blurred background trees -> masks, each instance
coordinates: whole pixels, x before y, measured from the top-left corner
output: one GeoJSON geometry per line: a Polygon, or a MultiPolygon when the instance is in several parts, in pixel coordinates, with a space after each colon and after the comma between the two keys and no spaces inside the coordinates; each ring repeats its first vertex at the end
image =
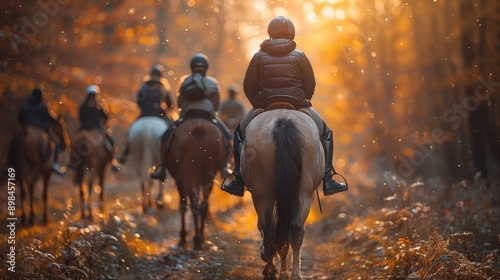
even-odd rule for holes
{"type": "Polygon", "coordinates": [[[349,174],[369,174],[376,177],[389,169],[404,178],[439,175],[454,180],[466,177],[472,178],[477,170],[497,177],[499,172],[500,106],[498,101],[500,89],[500,5],[498,1],[474,0],[447,1],[437,0],[404,1],[398,0],[331,0],[247,1],[225,0],[202,1],[196,0],[122,0],[100,1],[48,0],[32,1],[8,0],[0,3],[0,94],[2,127],[2,158],[6,154],[7,142],[15,131],[12,124],[23,99],[35,85],[43,84],[53,107],[60,107],[67,111],[70,125],[76,129],[75,117],[78,104],[83,100],[85,87],[89,84],[98,84],[116,116],[116,133],[119,139],[138,112],[134,103],[135,94],[150,66],[156,63],[164,64],[168,73],[167,77],[175,90],[180,76],[189,73],[188,61],[193,54],[203,51],[211,60],[209,74],[220,80],[224,98],[227,88],[234,82],[241,84],[249,60],[267,34],[267,22],[276,15],[288,15],[296,25],[298,48],[304,51],[313,64],[318,86],[312,103],[334,130],[336,137],[336,168],[349,174]]]}

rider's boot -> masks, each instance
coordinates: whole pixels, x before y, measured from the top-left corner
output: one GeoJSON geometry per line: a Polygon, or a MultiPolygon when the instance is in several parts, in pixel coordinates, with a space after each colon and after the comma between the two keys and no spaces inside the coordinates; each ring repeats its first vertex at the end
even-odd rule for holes
{"type": "Polygon", "coordinates": [[[112,171],[114,172],[118,172],[121,171],[121,166],[118,160],[114,158],[112,158],[111,163],[110,161],[112,167],[112,171]]]}
{"type": "Polygon", "coordinates": [[[333,166],[333,142],[332,131],[326,126],[326,130],[322,138],[322,141],[325,152],[325,174],[323,180],[323,191],[325,196],[332,195],[339,192],[347,191],[348,189],[345,183],[339,182],[331,177],[336,173],[333,166]]]}
{"type": "Polygon", "coordinates": [[[121,164],[125,164],[126,161],[128,157],[129,151],[129,145],[127,140],[124,152],[119,156],[118,157],[118,162],[121,164]]]}
{"type": "Polygon", "coordinates": [[[54,162],[51,167],[53,171],[57,174],[62,176],[65,173],[66,169],[66,168],[62,166],[58,163],[59,149],[59,144],[56,143],[55,147],[54,156],[54,162]]]}
{"type": "Polygon", "coordinates": [[[156,166],[155,170],[150,174],[151,178],[163,181],[166,179],[166,169],[165,171],[166,165],[166,155],[167,149],[166,140],[162,139],[164,138],[163,135],[161,139],[160,150],[160,155],[161,161],[160,165],[156,166]]]}
{"type": "Polygon", "coordinates": [[[228,166],[228,162],[229,163],[231,158],[230,149],[230,142],[232,139],[232,137],[229,131],[225,125],[220,121],[216,118],[211,119],[217,126],[221,131],[223,135],[224,139],[224,145],[227,151],[227,155],[228,155],[220,170],[221,175],[224,179],[232,174],[232,172],[228,166]]]}
{"type": "Polygon", "coordinates": [[[173,135],[176,128],[182,123],[183,119],[184,118],[180,118],[177,120],[170,126],[168,128],[163,134],[161,137],[160,152],[160,160],[161,158],[160,164],[156,166],[156,168],[150,175],[151,178],[163,181],[165,180],[166,176],[167,157],[166,154],[168,150],[168,146],[170,141],[171,136],[173,135]]]}
{"type": "Polygon", "coordinates": [[[121,171],[121,166],[119,162],[115,157],[116,154],[118,154],[118,149],[115,144],[113,139],[110,134],[105,133],[105,136],[108,142],[110,147],[111,157],[111,164],[112,170],[113,172],[117,172],[121,171]]]}
{"type": "Polygon", "coordinates": [[[238,125],[235,130],[234,135],[233,151],[234,161],[234,169],[232,175],[234,175],[234,179],[226,184],[223,182],[221,189],[231,194],[242,197],[244,195],[244,191],[245,183],[241,175],[240,168],[240,156],[243,145],[244,140],[242,136],[240,125],[238,125]]]}
{"type": "Polygon", "coordinates": [[[119,161],[115,158],[115,155],[118,154],[117,149],[114,145],[113,148],[112,158],[110,162],[111,166],[113,172],[120,172],[121,170],[121,165],[119,161]]]}

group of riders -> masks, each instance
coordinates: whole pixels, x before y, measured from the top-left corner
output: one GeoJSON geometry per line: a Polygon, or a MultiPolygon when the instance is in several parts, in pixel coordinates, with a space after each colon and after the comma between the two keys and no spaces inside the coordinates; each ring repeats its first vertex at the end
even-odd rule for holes
{"type": "MultiPolygon", "coordinates": [[[[221,169],[221,176],[226,177],[220,189],[237,196],[244,196],[245,184],[240,172],[240,156],[244,141],[244,131],[253,118],[255,110],[266,110],[272,102],[284,100],[295,108],[308,111],[318,128],[320,137],[325,153],[325,174],[323,180],[323,191],[325,196],[348,190],[346,184],[331,178],[336,174],[333,164],[333,138],[332,131],[313,108],[311,102],[315,87],[315,78],[311,64],[304,53],[296,49],[294,24],[287,18],[280,16],[271,20],[268,26],[269,39],[263,41],[251,60],[246,72],[243,85],[244,93],[252,106],[240,122],[224,124],[218,116],[227,115],[243,114],[244,106],[236,101],[237,87],[233,86],[229,89],[230,97],[224,104],[220,104],[220,88],[217,80],[207,75],[209,60],[205,54],[197,54],[192,57],[190,63],[191,74],[181,78],[177,101],[179,117],[175,122],[170,116],[170,112],[175,109],[174,98],[169,84],[164,76],[165,70],[163,66],[158,64],[153,66],[149,75],[138,92],[136,101],[141,111],[140,117],[153,116],[163,119],[170,125],[161,138],[161,161],[151,175],[153,179],[164,180],[168,147],[176,130],[184,120],[193,116],[208,118],[221,130],[226,149],[233,147],[234,166],[232,171],[228,167],[229,157],[221,169]],[[194,80],[200,81],[203,90],[202,98],[188,99],[187,89],[194,80]],[[234,130],[234,138],[229,131],[227,124],[234,130]]],[[[101,91],[97,85],[90,85],[86,91],[86,98],[80,107],[79,117],[82,130],[99,129],[105,136],[109,149],[116,155],[117,149],[106,124],[109,117],[108,109],[99,97],[101,91]]],[[[37,126],[47,131],[50,122],[58,122],[50,113],[43,99],[43,92],[36,87],[27,98],[18,114],[18,121],[23,125],[37,126]]],[[[121,165],[126,162],[129,151],[128,143],[122,154],[111,162],[113,170],[119,170],[121,165]]],[[[55,159],[52,169],[59,174],[63,174],[65,169],[58,164],[58,146],[59,140],[53,137],[56,146],[55,159]]],[[[10,142],[7,166],[12,165],[14,146],[18,143],[16,137],[10,142]]]]}

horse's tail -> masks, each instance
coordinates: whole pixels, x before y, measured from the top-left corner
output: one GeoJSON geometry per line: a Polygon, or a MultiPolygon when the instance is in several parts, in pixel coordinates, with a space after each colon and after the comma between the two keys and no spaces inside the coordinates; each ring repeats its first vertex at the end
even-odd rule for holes
{"type": "Polygon", "coordinates": [[[302,149],[303,145],[301,133],[292,119],[280,118],[276,122],[273,132],[274,139],[276,144],[276,174],[275,191],[276,199],[274,213],[274,217],[276,226],[275,233],[271,239],[272,244],[265,246],[267,255],[270,256],[288,242],[288,235],[293,215],[298,211],[301,178],[302,172],[302,149]]]}

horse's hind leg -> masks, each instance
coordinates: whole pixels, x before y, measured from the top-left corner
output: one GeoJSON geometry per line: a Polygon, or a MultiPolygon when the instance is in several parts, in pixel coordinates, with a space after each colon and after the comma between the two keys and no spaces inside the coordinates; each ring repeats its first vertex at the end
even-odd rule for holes
{"type": "MultiPolygon", "coordinates": [[[[163,208],[164,206],[164,199],[163,201],[164,193],[164,181],[158,181],[159,191],[156,201],[156,206],[159,208],[163,208]]],[[[154,184],[152,183],[152,181],[150,185],[154,184]]]]}
{"type": "Polygon", "coordinates": [[[181,226],[180,237],[179,246],[181,247],[185,247],[186,245],[186,218],[187,206],[187,202],[185,197],[181,192],[180,194],[180,204],[181,222],[181,226]]]}
{"type": "Polygon", "coordinates": [[[50,175],[50,171],[48,174],[44,174],[43,179],[43,194],[42,194],[44,206],[43,212],[44,210],[43,219],[43,223],[45,226],[48,222],[48,191],[50,175]]]}
{"type": "Polygon", "coordinates": [[[264,269],[262,273],[264,277],[262,278],[265,280],[276,280],[277,278],[276,276],[277,270],[274,264],[274,257],[271,257],[264,268],[264,269]]]}
{"type": "Polygon", "coordinates": [[[142,181],[141,184],[142,198],[143,214],[146,213],[147,213],[148,207],[148,195],[146,189],[146,185],[145,181],[142,181]]]}
{"type": "Polygon", "coordinates": [[[92,211],[92,199],[93,183],[93,179],[90,179],[88,183],[87,190],[87,201],[86,206],[88,213],[87,218],[91,220],[92,220],[93,216],[92,211]]]}
{"type": "Polygon", "coordinates": [[[85,203],[86,203],[85,196],[85,186],[82,181],[81,183],[80,181],[80,199],[81,215],[82,219],[84,219],[86,218],[86,214],[85,203]]]}
{"type": "Polygon", "coordinates": [[[191,206],[191,211],[193,216],[194,232],[195,232],[194,239],[194,249],[197,250],[202,250],[202,247],[204,239],[203,235],[204,225],[204,217],[202,216],[206,215],[206,209],[207,209],[204,205],[198,206],[196,201],[192,201],[191,206]]]}
{"type": "MultiPolygon", "coordinates": [[[[300,259],[301,255],[300,252],[304,237],[305,234],[304,223],[305,218],[299,217],[299,213],[292,219],[290,226],[290,244],[292,248],[293,254],[292,263],[293,261],[293,268],[291,278],[293,280],[302,279],[300,264],[300,259]]],[[[309,205],[307,205],[307,210],[309,209],[309,205]]],[[[307,217],[307,214],[304,216],[307,217]]]]}
{"type": "Polygon", "coordinates": [[[30,198],[29,197],[30,203],[30,211],[29,224],[30,226],[34,225],[34,195],[35,181],[33,182],[31,182],[28,187],[30,198]]]}
{"type": "Polygon", "coordinates": [[[280,258],[281,265],[280,267],[280,271],[279,280],[288,280],[289,278],[287,271],[287,256],[289,249],[289,243],[287,243],[278,251],[280,258]]]}
{"type": "Polygon", "coordinates": [[[21,205],[21,220],[22,224],[26,224],[26,211],[25,207],[26,201],[26,185],[22,180],[20,183],[20,187],[21,205]]]}
{"type": "Polygon", "coordinates": [[[104,184],[105,172],[103,171],[100,175],[99,179],[100,193],[99,198],[100,196],[99,207],[101,214],[104,214],[105,201],[105,197],[104,184]]]}
{"type": "Polygon", "coordinates": [[[152,209],[151,208],[153,207],[154,201],[152,190],[152,182],[150,182],[146,181],[146,193],[148,201],[148,208],[152,209]]]}

